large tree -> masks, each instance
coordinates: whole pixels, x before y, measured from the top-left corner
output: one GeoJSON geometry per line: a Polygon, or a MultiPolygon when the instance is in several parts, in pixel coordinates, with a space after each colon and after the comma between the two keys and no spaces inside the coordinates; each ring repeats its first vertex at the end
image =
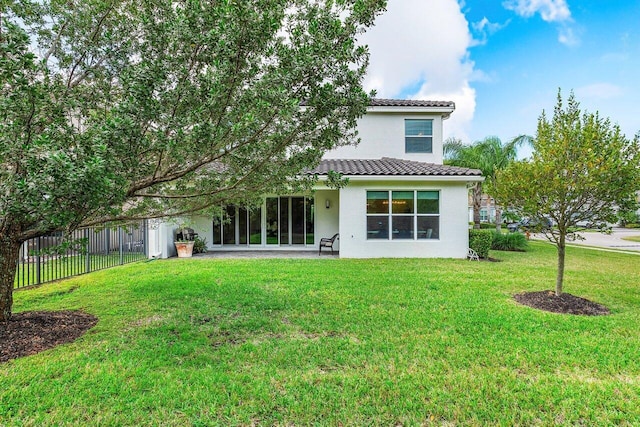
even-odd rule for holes
{"type": "Polygon", "coordinates": [[[513,209],[520,215],[541,223],[551,219],[555,226],[541,231],[557,246],[558,264],[555,292],[558,297],[562,294],[564,274],[566,242],[568,238],[575,238],[575,230],[578,223],[586,221],[606,230],[607,224],[616,222],[617,209],[627,207],[634,202],[634,193],[640,186],[640,139],[638,135],[631,141],[622,134],[619,127],[595,113],[582,112],[572,92],[565,106],[559,92],[553,118],[549,121],[543,111],[538,121],[537,132],[533,142],[534,152],[531,160],[514,163],[498,174],[496,195],[499,202],[513,209]]]}
{"type": "Polygon", "coordinates": [[[369,98],[361,86],[368,59],[368,51],[356,39],[385,7],[385,0],[186,0],[180,1],[158,0],[15,0],[1,3],[0,10],[0,322],[11,316],[13,282],[19,248],[25,240],[51,232],[107,221],[166,216],[216,210],[221,204],[250,203],[264,193],[309,188],[310,181],[298,178],[301,171],[317,163],[326,150],[356,141],[355,122],[364,112],[369,98]]]}
{"type": "MultiPolygon", "coordinates": [[[[480,229],[480,213],[482,194],[487,193],[493,196],[493,189],[495,185],[497,171],[503,169],[516,159],[518,148],[524,143],[530,143],[531,138],[525,135],[521,135],[504,144],[498,137],[488,137],[469,145],[464,144],[460,139],[448,139],[444,145],[444,153],[445,163],[450,165],[480,169],[486,181],[475,183],[471,189],[473,207],[474,227],[480,229]]],[[[500,231],[502,221],[501,208],[496,207],[496,229],[500,231]]]]}

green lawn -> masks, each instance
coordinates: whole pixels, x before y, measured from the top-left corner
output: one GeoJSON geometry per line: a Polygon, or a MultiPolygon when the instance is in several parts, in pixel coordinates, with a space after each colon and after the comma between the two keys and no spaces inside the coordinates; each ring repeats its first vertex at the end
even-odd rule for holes
{"type": "Polygon", "coordinates": [[[640,242],[640,236],[627,236],[629,237],[624,237],[621,239],[628,241],[636,242],[640,242]]]}
{"type": "Polygon", "coordinates": [[[552,246],[532,241],[528,253],[491,252],[501,263],[448,260],[385,260],[291,259],[285,260],[175,259],[127,265],[15,293],[15,311],[32,310],[82,309],[99,317],[98,325],[75,343],[0,365],[0,425],[278,425],[487,425],[640,425],[640,256],[568,248],[566,291],[606,304],[613,314],[605,317],[579,317],[542,312],[516,304],[511,297],[514,293],[553,288],[555,273],[555,251],[552,246]]]}

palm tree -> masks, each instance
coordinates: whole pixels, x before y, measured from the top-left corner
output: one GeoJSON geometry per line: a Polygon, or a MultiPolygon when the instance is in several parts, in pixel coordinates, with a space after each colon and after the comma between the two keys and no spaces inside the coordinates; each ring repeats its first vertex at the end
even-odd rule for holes
{"type": "MultiPolygon", "coordinates": [[[[453,138],[446,140],[444,144],[444,152],[445,164],[456,166],[479,169],[485,178],[484,182],[475,183],[472,189],[474,228],[480,228],[480,206],[483,192],[491,194],[496,181],[496,172],[503,169],[516,159],[518,148],[524,143],[531,144],[532,138],[526,135],[521,135],[504,144],[498,137],[489,137],[469,145],[463,144],[461,140],[453,138]]],[[[502,219],[502,210],[496,206],[496,229],[500,231],[502,219]]]]}

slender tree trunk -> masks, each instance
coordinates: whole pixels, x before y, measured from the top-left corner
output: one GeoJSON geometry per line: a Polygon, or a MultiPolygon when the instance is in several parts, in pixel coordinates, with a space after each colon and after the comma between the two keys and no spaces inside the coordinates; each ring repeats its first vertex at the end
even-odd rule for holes
{"type": "Polygon", "coordinates": [[[560,296],[562,293],[565,264],[566,237],[565,233],[561,233],[557,244],[558,260],[558,266],[555,292],[556,296],[560,296]]]}
{"type": "Polygon", "coordinates": [[[495,219],[496,225],[496,230],[497,232],[501,232],[502,216],[502,211],[500,207],[496,205],[495,210],[496,208],[496,215],[495,219]]]}
{"type": "Polygon", "coordinates": [[[21,242],[13,239],[9,236],[0,235],[0,322],[6,322],[11,318],[13,300],[12,296],[19,252],[21,242]]]}
{"type": "Polygon", "coordinates": [[[475,229],[480,229],[480,212],[482,196],[482,186],[478,183],[476,183],[472,191],[473,210],[474,226],[475,229]]]}

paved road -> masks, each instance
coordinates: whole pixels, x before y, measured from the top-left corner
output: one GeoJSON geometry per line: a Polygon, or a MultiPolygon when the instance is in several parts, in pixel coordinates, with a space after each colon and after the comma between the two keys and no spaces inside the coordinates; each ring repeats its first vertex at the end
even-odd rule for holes
{"type": "Polygon", "coordinates": [[[623,237],[640,236],[640,229],[634,229],[614,228],[611,234],[607,234],[596,232],[587,232],[579,233],[586,239],[568,242],[568,244],[591,246],[604,248],[614,250],[637,251],[640,252],[640,242],[627,241],[622,239],[623,237]]]}

